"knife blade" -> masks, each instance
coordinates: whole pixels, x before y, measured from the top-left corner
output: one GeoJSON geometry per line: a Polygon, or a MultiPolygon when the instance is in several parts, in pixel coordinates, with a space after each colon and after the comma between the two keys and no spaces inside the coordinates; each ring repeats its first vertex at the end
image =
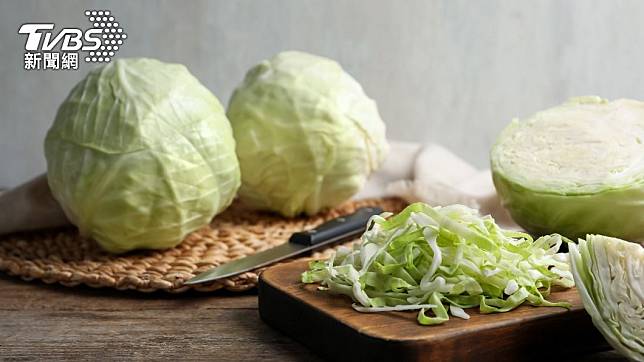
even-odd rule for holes
{"type": "Polygon", "coordinates": [[[320,225],[313,229],[292,234],[288,242],[283,244],[249,256],[229,262],[202,273],[185,282],[185,284],[190,285],[208,282],[232,276],[274,263],[333,243],[348,240],[363,233],[371,216],[381,214],[383,210],[376,207],[364,207],[349,215],[336,218],[320,225]]]}

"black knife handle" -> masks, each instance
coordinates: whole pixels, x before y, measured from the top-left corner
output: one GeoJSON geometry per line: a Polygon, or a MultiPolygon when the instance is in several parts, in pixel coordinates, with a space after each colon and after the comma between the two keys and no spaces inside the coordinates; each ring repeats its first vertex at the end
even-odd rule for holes
{"type": "Polygon", "coordinates": [[[362,233],[366,228],[370,216],[382,214],[383,210],[376,207],[362,207],[352,214],[336,218],[320,225],[313,229],[301,232],[296,232],[290,237],[289,242],[304,245],[313,245],[333,239],[336,241],[347,238],[356,236],[362,233]]]}

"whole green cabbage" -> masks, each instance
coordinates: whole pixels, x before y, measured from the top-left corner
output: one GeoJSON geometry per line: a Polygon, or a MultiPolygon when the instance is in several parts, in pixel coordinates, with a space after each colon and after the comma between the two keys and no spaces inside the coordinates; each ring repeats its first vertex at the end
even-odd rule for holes
{"type": "Polygon", "coordinates": [[[579,240],[579,245],[569,244],[573,276],[585,308],[592,318],[594,324],[610,344],[615,349],[626,357],[636,361],[644,361],[644,248],[638,244],[599,235],[588,235],[586,240],[579,240]]]}
{"type": "Polygon", "coordinates": [[[538,113],[526,120],[514,120],[501,134],[491,152],[491,160],[494,183],[503,204],[507,207],[515,221],[527,230],[539,234],[559,233],[572,238],[583,237],[588,233],[602,234],[630,240],[644,240],[644,102],[623,99],[610,102],[597,97],[579,97],[570,100],[562,105],[538,113]]]}
{"type": "Polygon", "coordinates": [[[324,208],[335,206],[354,195],[363,185],[370,173],[379,167],[388,149],[385,137],[385,128],[374,101],[366,96],[361,86],[333,60],[300,52],[290,51],[281,53],[271,59],[263,61],[250,70],[231,98],[227,113],[233,128],[242,175],[240,198],[256,208],[274,210],[286,216],[292,216],[302,213],[313,214],[324,208]]]}
{"type": "Polygon", "coordinates": [[[112,252],[122,252],[139,248],[159,249],[175,246],[189,233],[209,223],[212,217],[230,204],[240,184],[240,173],[231,129],[223,108],[215,96],[195,79],[184,66],[150,59],[122,59],[92,71],[74,87],[59,109],[53,125],[46,136],[45,148],[48,170],[48,181],[54,196],[62,206],[67,216],[79,229],[81,234],[92,237],[105,249],[112,252]]]}

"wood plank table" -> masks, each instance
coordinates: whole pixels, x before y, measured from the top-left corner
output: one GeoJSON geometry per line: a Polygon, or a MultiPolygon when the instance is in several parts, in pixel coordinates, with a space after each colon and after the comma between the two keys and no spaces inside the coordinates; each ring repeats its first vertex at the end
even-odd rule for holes
{"type": "MultiPolygon", "coordinates": [[[[191,293],[172,295],[160,293],[148,294],[82,287],[71,288],[37,282],[27,282],[0,273],[0,361],[22,360],[152,360],[279,361],[320,361],[309,350],[263,323],[258,315],[256,290],[245,293],[218,292],[212,293],[191,293]]],[[[583,360],[621,360],[615,353],[603,353],[592,356],[584,356],[583,360]]]]}
{"type": "Polygon", "coordinates": [[[319,359],[303,346],[274,330],[261,321],[257,309],[257,291],[245,293],[218,292],[212,293],[188,293],[177,295],[162,293],[148,294],[81,287],[72,288],[35,282],[26,282],[0,273],[0,360],[40,360],[63,359],[86,360],[207,360],[230,361],[258,360],[271,361],[315,361],[319,359]]]}

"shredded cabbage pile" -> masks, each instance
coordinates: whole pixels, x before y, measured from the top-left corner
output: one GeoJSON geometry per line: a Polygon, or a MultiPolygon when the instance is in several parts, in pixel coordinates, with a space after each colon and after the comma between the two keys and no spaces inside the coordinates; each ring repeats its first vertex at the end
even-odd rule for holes
{"type": "Polygon", "coordinates": [[[551,302],[545,299],[553,286],[572,287],[574,282],[570,269],[568,254],[558,252],[565,238],[557,234],[540,237],[536,240],[526,233],[501,229],[490,216],[481,217],[477,211],[461,205],[434,207],[421,203],[414,203],[396,215],[385,213],[371,218],[366,231],[353,248],[341,247],[328,259],[310,262],[310,269],[302,274],[302,283],[321,283],[320,289],[349,296],[354,300],[353,309],[363,312],[418,310],[418,323],[425,325],[441,324],[449,319],[447,308],[452,316],[470,319],[464,308],[478,307],[481,313],[508,312],[525,302],[535,306],[556,306],[570,308],[567,302],[551,302]]]}

